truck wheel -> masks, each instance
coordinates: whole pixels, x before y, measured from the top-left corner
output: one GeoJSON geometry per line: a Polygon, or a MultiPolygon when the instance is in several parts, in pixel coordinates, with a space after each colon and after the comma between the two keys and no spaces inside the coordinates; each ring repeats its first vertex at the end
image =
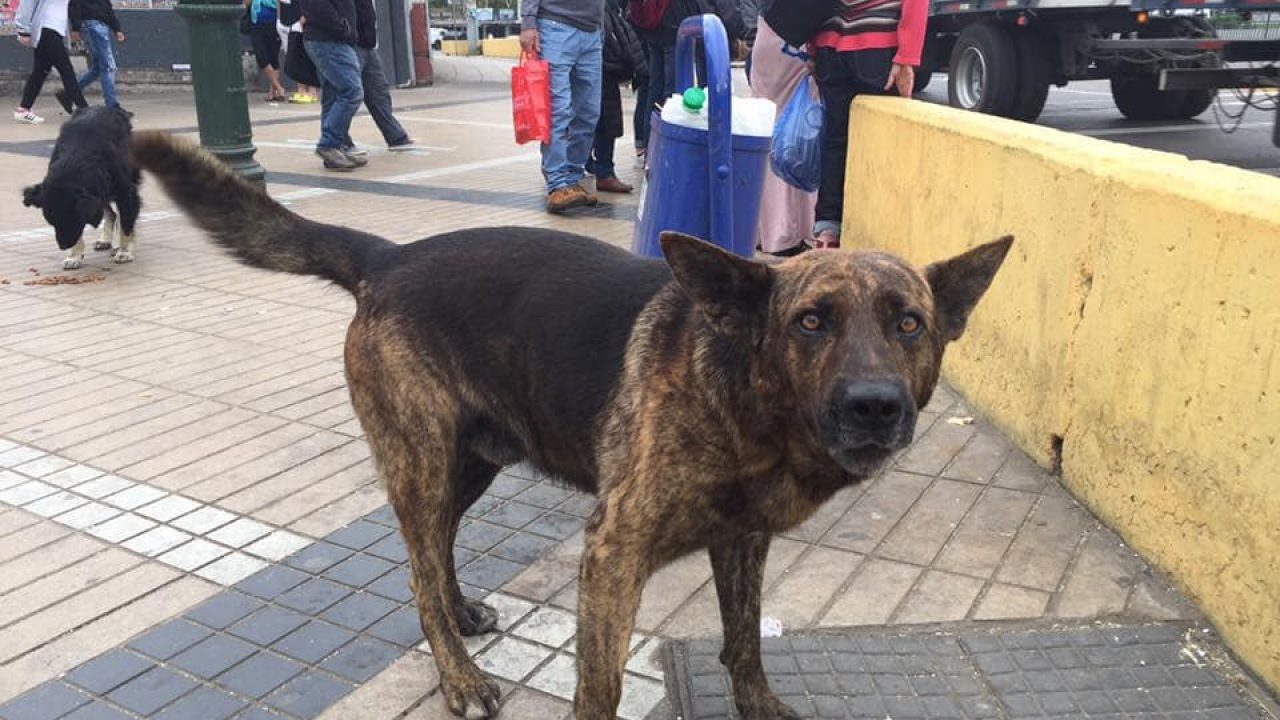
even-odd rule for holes
{"type": "MultiPolygon", "coordinates": [[[[1217,91],[1212,89],[1180,91],[1186,98],[1181,102],[1174,117],[1178,119],[1189,119],[1197,116],[1206,111],[1214,101],[1217,91]]],[[[1187,36],[1213,38],[1218,36],[1216,30],[1205,17],[1184,18],[1187,23],[1182,34],[1187,36]]],[[[1222,66],[1219,60],[1203,60],[1195,63],[1195,67],[1216,68],[1222,66]]]]}
{"type": "Polygon", "coordinates": [[[1010,34],[1001,26],[991,23],[978,23],[966,27],[960,34],[952,51],[948,81],[949,102],[953,107],[1009,117],[1013,108],[1017,92],[1017,48],[1010,34]]]}
{"type": "Polygon", "coordinates": [[[1110,80],[1112,96],[1117,107],[1128,120],[1143,121],[1166,120],[1183,118],[1183,107],[1187,102],[1188,91],[1159,91],[1158,86],[1158,77],[1153,74],[1121,73],[1112,76],[1110,80]]]}
{"type": "Polygon", "coordinates": [[[1208,89],[1198,89],[1200,90],[1179,91],[1186,96],[1175,115],[1175,119],[1191,119],[1203,113],[1212,105],[1216,94],[1214,90],[1208,89]]]}
{"type": "Polygon", "coordinates": [[[917,94],[923,91],[930,83],[933,73],[932,71],[924,67],[921,67],[916,69],[913,87],[913,94],[917,94]]]}
{"type": "Polygon", "coordinates": [[[1053,73],[1053,63],[1046,50],[1052,44],[1045,42],[1045,38],[1030,30],[1022,29],[1015,32],[1015,40],[1017,53],[1018,79],[1016,95],[1010,114],[1012,118],[1033,123],[1039,116],[1046,102],[1053,73]]]}
{"type": "MultiPolygon", "coordinates": [[[[1118,108],[1129,120],[1180,120],[1189,119],[1203,113],[1212,104],[1217,92],[1210,89],[1163,91],[1158,90],[1158,74],[1145,74],[1117,72],[1111,79],[1112,94],[1118,108]]],[[[1154,25],[1138,36],[1142,38],[1183,38],[1216,37],[1216,32],[1206,19],[1199,17],[1176,17],[1154,25]]],[[[1188,64],[1176,62],[1169,67],[1218,67],[1221,63],[1215,59],[1203,59],[1188,64]]]]}

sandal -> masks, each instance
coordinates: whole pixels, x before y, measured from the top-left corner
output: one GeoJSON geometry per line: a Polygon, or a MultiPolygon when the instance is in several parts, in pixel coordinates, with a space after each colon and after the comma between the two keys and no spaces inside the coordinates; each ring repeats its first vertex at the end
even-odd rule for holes
{"type": "Polygon", "coordinates": [[[278,94],[274,93],[269,93],[265,99],[268,102],[281,102],[286,100],[288,98],[282,93],[278,94]]]}
{"type": "Polygon", "coordinates": [[[838,235],[829,231],[822,231],[813,241],[813,245],[814,249],[838,249],[840,246],[840,239],[838,235]]]}

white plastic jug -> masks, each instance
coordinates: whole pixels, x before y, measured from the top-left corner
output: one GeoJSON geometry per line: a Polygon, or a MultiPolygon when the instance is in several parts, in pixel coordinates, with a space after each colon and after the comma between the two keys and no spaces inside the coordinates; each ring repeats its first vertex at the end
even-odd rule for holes
{"type": "MultiPolygon", "coordinates": [[[[738,136],[771,137],[776,113],[776,105],[766,98],[732,98],[731,103],[732,118],[731,133],[738,136]]],[[[683,95],[674,93],[663,105],[661,115],[663,122],[674,125],[704,130],[708,129],[708,116],[711,111],[709,100],[700,88],[692,88],[683,95]]]]}

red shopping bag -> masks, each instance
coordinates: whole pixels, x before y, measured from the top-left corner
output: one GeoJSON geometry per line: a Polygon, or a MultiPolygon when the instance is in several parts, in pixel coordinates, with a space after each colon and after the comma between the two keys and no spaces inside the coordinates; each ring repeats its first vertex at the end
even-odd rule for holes
{"type": "Polygon", "coordinates": [[[533,58],[523,53],[520,62],[511,72],[513,113],[516,142],[522,144],[534,141],[548,143],[551,138],[550,86],[549,71],[549,64],[544,60],[533,58]]]}

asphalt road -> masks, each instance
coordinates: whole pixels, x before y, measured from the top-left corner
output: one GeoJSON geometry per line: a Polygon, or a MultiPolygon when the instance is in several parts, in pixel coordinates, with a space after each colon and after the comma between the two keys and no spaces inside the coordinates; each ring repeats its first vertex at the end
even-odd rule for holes
{"type": "MultiPolygon", "coordinates": [[[[1209,160],[1269,174],[1280,177],[1280,148],[1274,146],[1271,141],[1275,113],[1251,108],[1247,110],[1238,129],[1232,134],[1224,133],[1215,119],[1213,107],[1193,120],[1155,123],[1138,123],[1126,121],[1113,104],[1107,81],[1073,82],[1065,88],[1052,88],[1047,105],[1037,124],[1067,131],[1152,149],[1178,153],[1194,159],[1209,160]]],[[[924,100],[946,104],[947,99],[947,80],[945,75],[936,76],[920,97],[924,100]]],[[[1242,105],[1231,93],[1224,93],[1221,98],[1226,110],[1234,115],[1240,112],[1242,105]]]]}

